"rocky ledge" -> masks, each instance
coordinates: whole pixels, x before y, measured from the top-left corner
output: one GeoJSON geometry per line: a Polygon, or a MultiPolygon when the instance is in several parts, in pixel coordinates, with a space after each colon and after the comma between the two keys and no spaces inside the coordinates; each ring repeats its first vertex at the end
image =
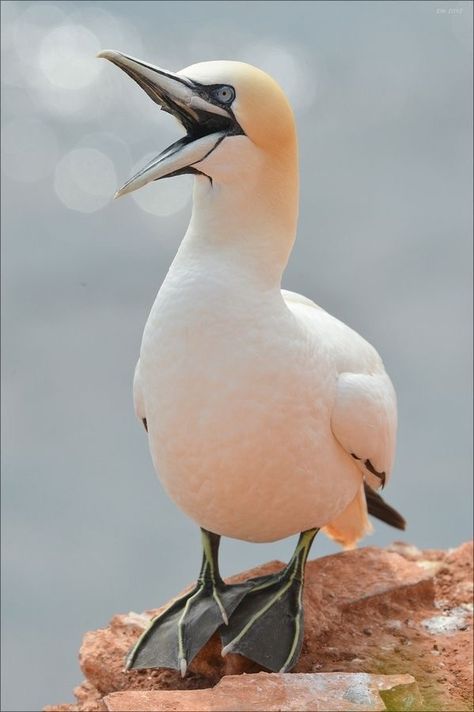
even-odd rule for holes
{"type": "MultiPolygon", "coordinates": [[[[222,658],[219,638],[215,635],[195,658],[184,681],[177,672],[164,669],[123,672],[124,656],[157,610],[115,616],[107,628],[87,633],[79,654],[81,668],[87,680],[75,689],[76,703],[46,707],[44,712],[149,711],[212,711],[331,711],[412,710],[456,712],[472,711],[472,675],[473,547],[472,542],[450,551],[422,550],[397,542],[387,549],[363,548],[311,561],[307,564],[305,592],[305,637],[301,657],[294,671],[288,674],[270,674],[239,655],[230,654],[222,658]]],[[[229,579],[233,582],[275,571],[283,566],[279,561],[270,563],[229,579]]]]}

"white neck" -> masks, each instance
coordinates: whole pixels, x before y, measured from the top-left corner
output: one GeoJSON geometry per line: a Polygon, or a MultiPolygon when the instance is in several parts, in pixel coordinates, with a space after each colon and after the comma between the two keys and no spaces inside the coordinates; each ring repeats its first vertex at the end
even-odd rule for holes
{"type": "Polygon", "coordinates": [[[298,184],[296,151],[289,152],[287,156],[270,159],[256,152],[251,166],[245,161],[245,168],[240,175],[235,170],[228,179],[210,181],[206,176],[197,176],[195,180],[191,221],[177,257],[197,260],[210,259],[215,265],[225,263],[226,269],[230,268],[241,273],[243,278],[256,282],[264,289],[280,287],[282,274],[285,268],[295,239],[298,207],[298,184]]]}

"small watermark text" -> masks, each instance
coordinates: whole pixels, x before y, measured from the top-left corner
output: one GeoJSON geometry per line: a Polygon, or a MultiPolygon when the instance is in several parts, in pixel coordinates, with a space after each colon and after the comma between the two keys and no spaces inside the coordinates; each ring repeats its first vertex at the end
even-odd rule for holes
{"type": "Polygon", "coordinates": [[[453,7],[449,8],[436,8],[436,14],[439,15],[462,15],[463,13],[464,8],[462,7],[453,7]]]}

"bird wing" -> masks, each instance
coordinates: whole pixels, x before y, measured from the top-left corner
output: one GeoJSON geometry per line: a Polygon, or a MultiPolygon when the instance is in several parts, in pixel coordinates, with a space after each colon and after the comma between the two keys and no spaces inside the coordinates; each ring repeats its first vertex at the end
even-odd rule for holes
{"type": "Polygon", "coordinates": [[[404,528],[404,519],[375,492],[388,479],[393,464],[397,423],[397,411],[395,391],[378,354],[360,335],[319,307],[309,299],[293,292],[282,291],[282,295],[288,307],[315,337],[334,364],[336,377],[331,416],[331,427],[334,437],[354,461],[361,473],[361,485],[355,497],[341,513],[324,527],[323,531],[346,548],[354,547],[358,540],[373,530],[368,517],[368,513],[398,528],[404,528]]]}
{"type": "Polygon", "coordinates": [[[342,446],[358,463],[366,481],[374,489],[384,485],[388,478],[392,468],[394,459],[397,423],[397,411],[395,391],[389,378],[383,369],[375,373],[342,373],[338,375],[335,400],[331,417],[331,426],[334,436],[342,446]]]}
{"type": "Polygon", "coordinates": [[[137,417],[143,424],[147,431],[147,423],[145,410],[143,393],[141,385],[140,372],[140,359],[138,359],[135,370],[134,374],[133,383],[133,393],[134,407],[137,417]]]}
{"type": "Polygon", "coordinates": [[[318,335],[333,359],[337,375],[336,387],[331,419],[332,432],[337,440],[358,465],[365,480],[374,490],[384,484],[392,468],[394,456],[397,421],[397,408],[394,388],[384,368],[382,360],[373,347],[354,331],[307,298],[296,293],[282,290],[282,295],[287,305],[294,314],[306,323],[311,330],[318,335]]]}

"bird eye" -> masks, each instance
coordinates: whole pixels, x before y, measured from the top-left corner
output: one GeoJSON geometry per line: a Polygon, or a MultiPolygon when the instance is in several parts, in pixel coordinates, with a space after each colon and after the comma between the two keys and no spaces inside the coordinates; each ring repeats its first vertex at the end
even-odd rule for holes
{"type": "Polygon", "coordinates": [[[233,87],[224,85],[219,87],[213,92],[214,98],[218,100],[219,102],[227,105],[231,104],[235,97],[235,92],[233,87]]]}

